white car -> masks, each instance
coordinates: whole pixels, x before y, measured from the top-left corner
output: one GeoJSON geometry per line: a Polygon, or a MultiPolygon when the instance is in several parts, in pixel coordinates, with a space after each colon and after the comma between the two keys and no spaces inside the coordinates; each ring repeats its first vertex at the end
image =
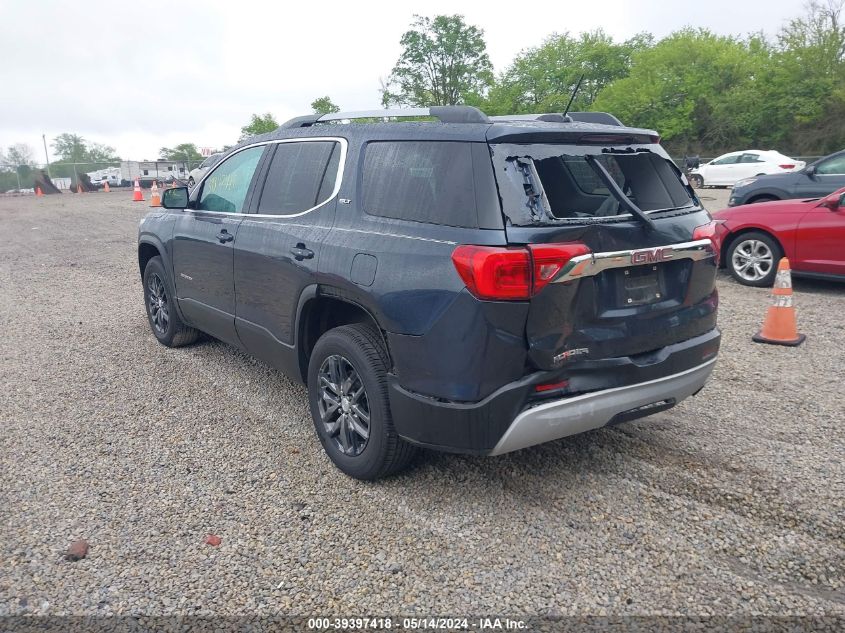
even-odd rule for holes
{"type": "Polygon", "coordinates": [[[688,178],[692,186],[696,188],[707,186],[732,186],[739,181],[744,179],[767,174],[783,173],[803,169],[807,163],[803,161],[797,161],[774,150],[763,151],[759,150],[746,150],[725,154],[690,171],[688,178]]]}
{"type": "Polygon", "coordinates": [[[193,187],[211,167],[213,167],[223,157],[223,153],[216,153],[209,156],[196,168],[189,173],[188,182],[189,187],[193,187]]]}

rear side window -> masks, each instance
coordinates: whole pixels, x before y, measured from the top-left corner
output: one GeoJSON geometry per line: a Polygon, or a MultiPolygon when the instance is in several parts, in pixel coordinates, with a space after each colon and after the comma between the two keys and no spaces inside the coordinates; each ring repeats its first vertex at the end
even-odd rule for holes
{"type": "Polygon", "coordinates": [[[326,201],[331,196],[336,181],[340,154],[340,144],[333,141],[303,141],[278,144],[264,184],[258,207],[258,214],[290,215],[306,211],[326,201]]]}
{"type": "Polygon", "coordinates": [[[477,216],[470,143],[427,141],[386,142],[371,142],[366,146],[363,164],[362,193],[362,205],[366,213],[377,216],[460,227],[477,227],[477,216]]]}

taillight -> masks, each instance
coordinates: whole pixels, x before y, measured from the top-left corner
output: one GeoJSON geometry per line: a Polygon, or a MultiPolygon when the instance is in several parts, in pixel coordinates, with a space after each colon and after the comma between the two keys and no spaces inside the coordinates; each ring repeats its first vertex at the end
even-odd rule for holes
{"type": "Polygon", "coordinates": [[[713,246],[714,256],[718,266],[719,256],[719,246],[717,236],[717,222],[711,220],[709,223],[699,226],[694,229],[692,237],[693,241],[708,239],[713,246]]]}
{"type": "Polygon", "coordinates": [[[544,287],[558,274],[565,264],[575,257],[590,253],[589,247],[581,243],[564,243],[560,244],[544,244],[532,245],[528,247],[533,259],[533,294],[537,294],[544,287]]]}
{"type": "Polygon", "coordinates": [[[509,300],[525,300],[537,293],[550,282],[570,259],[590,252],[586,245],[578,243],[554,244],[531,245],[526,248],[513,248],[465,245],[458,246],[452,254],[453,265],[471,293],[480,299],[509,300]]]}
{"type": "Polygon", "coordinates": [[[794,164],[782,164],[778,166],[785,170],[794,169],[796,165],[794,164]]]}

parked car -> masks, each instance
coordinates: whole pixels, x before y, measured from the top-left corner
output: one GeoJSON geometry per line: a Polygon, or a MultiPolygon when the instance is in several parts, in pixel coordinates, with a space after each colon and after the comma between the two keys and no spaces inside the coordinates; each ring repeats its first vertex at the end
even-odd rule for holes
{"type": "Polygon", "coordinates": [[[767,174],[781,173],[803,168],[806,164],[802,161],[797,161],[773,150],[766,151],[756,150],[745,150],[725,154],[690,171],[688,178],[693,187],[700,188],[707,186],[732,186],[738,181],[751,177],[767,174]]]}
{"type": "Polygon", "coordinates": [[[768,175],[743,179],[735,184],[729,200],[729,206],[736,206],[744,204],[777,200],[826,196],[845,185],[845,149],[818,160],[800,170],[788,173],[768,175]]]}
{"type": "Polygon", "coordinates": [[[717,225],[716,232],[723,264],[738,282],[751,286],[772,286],[780,257],[788,256],[793,274],[813,277],[845,280],[845,187],[821,199],[776,201],[730,208],[712,214],[717,225]]]}
{"type": "Polygon", "coordinates": [[[715,225],[662,147],[654,131],[624,127],[607,114],[603,124],[579,121],[580,114],[491,119],[473,107],[451,106],[299,117],[230,151],[193,189],[175,188],[163,192],[163,208],[151,212],[140,224],[138,254],[149,326],[159,342],[172,348],[194,342],[201,331],[248,352],[306,384],[316,434],[336,467],[355,478],[374,479],[403,469],[418,447],[492,456],[668,409],[703,388],[714,366],[720,342],[717,318],[715,225]],[[362,123],[356,120],[430,116],[438,121],[362,123]]]}
{"type": "Polygon", "coordinates": [[[188,183],[189,187],[193,187],[208,171],[212,167],[221,160],[224,154],[222,153],[215,153],[206,158],[198,167],[189,172],[188,183]]]}

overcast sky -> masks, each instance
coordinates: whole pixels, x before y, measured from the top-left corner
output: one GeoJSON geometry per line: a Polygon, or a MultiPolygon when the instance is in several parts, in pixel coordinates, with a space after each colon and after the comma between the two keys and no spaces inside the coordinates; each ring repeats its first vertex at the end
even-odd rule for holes
{"type": "Polygon", "coordinates": [[[387,76],[400,51],[399,39],[415,14],[459,13],[484,30],[488,51],[497,72],[503,70],[521,49],[537,45],[552,31],[576,33],[601,27],[620,41],[645,30],[660,37],[686,25],[708,28],[723,34],[745,34],[761,30],[773,36],[786,19],[803,13],[802,0],[708,0],[704,2],[656,0],[606,0],[502,3],[489,0],[429,0],[419,4],[394,2],[255,2],[247,1],[159,2],[0,0],[0,149],[21,141],[32,146],[40,163],[44,160],[42,133],[50,140],[61,132],[75,132],[90,140],[113,146],[121,157],[134,159],[157,158],[158,148],[188,141],[213,148],[233,143],[252,112],[272,112],[279,121],[310,111],[310,101],[325,94],[345,110],[379,108],[379,78],[387,76]]]}

